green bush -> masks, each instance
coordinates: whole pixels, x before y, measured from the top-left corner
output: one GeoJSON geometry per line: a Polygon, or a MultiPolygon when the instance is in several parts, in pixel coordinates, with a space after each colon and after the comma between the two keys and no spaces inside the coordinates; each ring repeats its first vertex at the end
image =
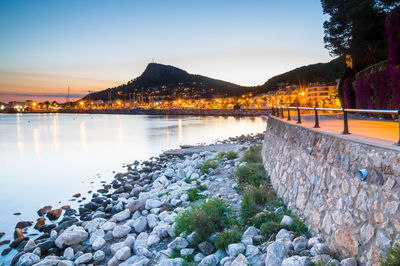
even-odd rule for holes
{"type": "Polygon", "coordinates": [[[196,243],[207,240],[212,233],[221,231],[225,228],[229,228],[229,226],[232,222],[231,211],[230,207],[221,199],[211,199],[209,200],[200,202],[200,203],[192,205],[189,209],[185,210],[177,215],[175,219],[176,223],[175,231],[178,235],[184,232],[190,233],[196,231],[197,237],[195,240],[196,243]]]}
{"type": "Polygon", "coordinates": [[[188,201],[192,202],[196,201],[200,199],[204,199],[205,197],[204,195],[200,194],[199,195],[199,191],[197,187],[195,188],[194,188],[187,190],[188,200],[188,201]]]}
{"type": "Polygon", "coordinates": [[[290,231],[292,231],[298,234],[302,234],[309,235],[309,230],[305,224],[297,217],[293,217],[290,210],[286,210],[285,212],[276,213],[267,211],[262,214],[253,217],[249,219],[249,224],[261,229],[261,234],[267,239],[273,234],[277,233],[280,230],[284,228],[290,231]],[[293,220],[293,224],[290,226],[285,225],[281,225],[280,223],[284,215],[291,216],[293,220]]]}
{"type": "Polygon", "coordinates": [[[202,163],[199,168],[200,168],[200,169],[202,173],[203,174],[204,174],[208,173],[208,169],[210,168],[214,169],[218,167],[218,162],[216,160],[210,159],[208,159],[202,163]]]}
{"type": "Polygon", "coordinates": [[[218,249],[225,250],[228,246],[229,244],[236,243],[240,242],[243,232],[236,225],[229,230],[225,230],[217,235],[214,243],[216,248],[218,249]]]}
{"type": "Polygon", "coordinates": [[[235,170],[235,177],[236,175],[239,184],[242,185],[252,185],[257,187],[261,185],[263,182],[267,181],[267,179],[265,171],[263,166],[264,165],[260,164],[251,163],[246,165],[237,168],[236,172],[235,170]]]}
{"type": "Polygon", "coordinates": [[[232,151],[227,152],[223,151],[221,153],[220,151],[216,157],[217,161],[218,160],[224,159],[222,158],[225,157],[229,160],[232,160],[238,158],[238,154],[236,152],[232,151]]]}
{"type": "Polygon", "coordinates": [[[256,186],[251,186],[247,188],[244,193],[249,195],[249,197],[253,198],[257,205],[258,204],[263,204],[270,200],[274,197],[275,194],[270,191],[267,186],[255,187],[256,186]]]}
{"type": "Polygon", "coordinates": [[[243,161],[249,163],[262,163],[261,151],[262,147],[261,145],[257,146],[252,146],[246,151],[241,159],[243,161]]]}
{"type": "Polygon", "coordinates": [[[396,266],[400,265],[400,244],[396,243],[387,251],[387,255],[386,259],[384,258],[381,259],[381,265],[384,266],[396,266]]]}
{"type": "Polygon", "coordinates": [[[207,190],[208,187],[205,185],[201,185],[197,184],[199,185],[195,188],[198,189],[199,191],[203,191],[207,190]]]}
{"type": "Polygon", "coordinates": [[[259,209],[254,199],[251,197],[246,193],[244,193],[242,197],[242,200],[240,204],[240,216],[246,221],[255,215],[259,212],[259,209]]]}

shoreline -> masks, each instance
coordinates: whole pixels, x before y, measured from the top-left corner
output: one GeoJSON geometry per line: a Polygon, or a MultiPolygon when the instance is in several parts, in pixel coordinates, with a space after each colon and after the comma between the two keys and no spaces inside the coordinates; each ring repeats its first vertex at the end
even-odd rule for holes
{"type": "Polygon", "coordinates": [[[145,109],[140,108],[136,109],[121,109],[113,110],[115,109],[93,110],[67,110],[47,111],[43,111],[22,112],[25,113],[60,113],[83,114],[113,114],[136,115],[180,115],[203,116],[239,116],[237,117],[246,116],[252,117],[255,116],[266,116],[270,114],[270,110],[264,109],[238,109],[240,110],[232,109],[168,109],[145,109]]]}
{"type": "MultiPolygon", "coordinates": [[[[62,209],[42,208],[38,221],[32,224],[26,223],[19,224],[13,241],[10,245],[20,251],[12,260],[11,265],[56,265],[65,266],[91,263],[95,265],[183,265],[189,257],[193,265],[232,265],[240,265],[238,260],[260,266],[275,259],[288,260],[303,260],[309,262],[318,260],[321,256],[325,259],[340,263],[328,255],[327,247],[319,237],[296,236],[291,232],[282,228],[276,236],[276,240],[271,242],[261,236],[260,229],[253,226],[244,225],[242,240],[237,243],[230,244],[226,250],[217,249],[210,242],[200,243],[198,247],[190,239],[190,234],[176,235],[176,217],[181,213],[200,203],[205,198],[223,199],[232,209],[233,215],[240,217],[243,189],[242,193],[234,176],[236,169],[247,164],[240,159],[249,147],[261,144],[264,133],[254,135],[240,136],[206,145],[186,146],[180,149],[170,150],[142,162],[136,161],[126,166],[126,171],[116,174],[113,181],[104,185],[92,195],[92,199],[85,200],[77,211],[66,207],[62,209]],[[24,228],[35,226],[39,222],[44,224],[37,226],[42,233],[39,237],[28,239],[23,232],[24,228]],[[277,254],[273,247],[285,242],[292,243],[286,248],[290,256],[277,254]],[[211,160],[216,160],[218,165],[209,167],[203,173],[202,166],[211,160]],[[304,246],[296,251],[296,239],[304,246]],[[227,158],[227,152],[234,152],[237,157],[227,158]],[[190,191],[195,191],[196,198],[192,201],[190,191]],[[49,223],[49,218],[57,218],[55,223],[49,223]]],[[[281,206],[272,209],[276,213],[286,208],[281,206]]],[[[292,218],[284,214],[285,223],[289,223],[292,218]]]]}

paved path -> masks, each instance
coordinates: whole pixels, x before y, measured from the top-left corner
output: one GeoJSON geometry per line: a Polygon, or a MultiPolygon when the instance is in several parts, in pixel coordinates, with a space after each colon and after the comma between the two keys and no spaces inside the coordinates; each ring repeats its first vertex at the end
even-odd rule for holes
{"type": "MultiPolygon", "coordinates": [[[[353,138],[366,141],[384,145],[388,145],[393,146],[399,139],[399,124],[396,122],[379,121],[375,120],[370,120],[351,119],[349,122],[349,129],[350,135],[341,135],[345,137],[353,138]]],[[[343,120],[337,119],[331,120],[323,119],[319,121],[320,126],[319,130],[335,134],[342,134],[343,130],[343,120]]],[[[303,119],[302,124],[303,126],[310,127],[314,126],[314,119],[303,119]]],[[[288,121],[291,123],[297,123],[297,121],[288,121]]]]}

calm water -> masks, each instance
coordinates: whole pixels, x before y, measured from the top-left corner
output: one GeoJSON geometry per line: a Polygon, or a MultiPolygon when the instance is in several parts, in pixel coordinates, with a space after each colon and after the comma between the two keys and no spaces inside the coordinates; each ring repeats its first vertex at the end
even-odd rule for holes
{"type": "MultiPolygon", "coordinates": [[[[152,156],[159,155],[162,151],[173,148],[178,148],[180,144],[195,144],[203,142],[207,143],[243,134],[259,133],[265,130],[265,121],[259,118],[173,116],[94,115],[86,114],[0,114],[0,232],[8,233],[0,240],[11,239],[14,226],[18,221],[25,220],[36,221],[36,210],[46,205],[57,207],[68,204],[75,208],[78,203],[70,201],[72,195],[79,192],[86,197],[89,190],[95,190],[101,187],[100,181],[111,181],[114,175],[113,171],[119,172],[124,164],[128,164],[136,160],[145,160],[152,156]],[[17,212],[23,213],[19,217],[12,214],[17,212]]],[[[16,253],[0,258],[0,262],[9,260],[16,253]]],[[[0,246],[0,252],[6,247],[0,246]]]]}

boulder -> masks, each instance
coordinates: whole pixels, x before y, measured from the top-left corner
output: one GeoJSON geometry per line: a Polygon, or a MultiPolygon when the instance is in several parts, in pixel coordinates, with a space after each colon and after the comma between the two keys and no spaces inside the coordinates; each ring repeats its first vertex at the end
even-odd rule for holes
{"type": "Polygon", "coordinates": [[[342,260],[340,263],[341,266],[357,266],[357,262],[355,258],[349,258],[342,260]]]}
{"type": "Polygon", "coordinates": [[[158,208],[162,206],[162,202],[156,199],[149,199],[147,201],[146,200],[145,209],[149,210],[154,208],[158,208]]]}
{"type": "Polygon", "coordinates": [[[308,239],[304,236],[299,236],[293,240],[293,245],[295,252],[299,253],[301,251],[307,249],[308,243],[308,239]]]}
{"type": "Polygon", "coordinates": [[[206,256],[210,255],[211,254],[215,251],[215,246],[209,242],[207,241],[203,241],[205,242],[201,242],[198,246],[198,248],[201,252],[203,254],[206,256]]]}
{"type": "Polygon", "coordinates": [[[246,257],[255,256],[253,255],[258,255],[260,252],[258,247],[252,245],[248,245],[246,248],[246,257]]]}
{"type": "Polygon", "coordinates": [[[130,219],[131,213],[129,209],[126,209],[114,215],[112,218],[113,221],[120,222],[128,219],[129,217],[130,219]]]}
{"type": "Polygon", "coordinates": [[[189,242],[185,239],[181,237],[178,237],[173,240],[173,241],[168,244],[168,248],[169,248],[173,250],[179,250],[185,248],[189,245],[189,242]]]}
{"type": "Polygon", "coordinates": [[[278,240],[269,245],[267,249],[267,254],[265,262],[265,265],[281,265],[284,259],[288,258],[288,252],[286,243],[282,241],[278,240]]]}
{"type": "Polygon", "coordinates": [[[236,243],[232,244],[229,244],[227,250],[227,254],[231,257],[236,257],[238,254],[242,253],[242,254],[244,253],[246,248],[245,248],[244,244],[240,243],[236,243]]]}
{"type": "Polygon", "coordinates": [[[330,252],[330,251],[327,245],[323,243],[316,243],[310,250],[311,255],[314,256],[324,254],[329,254],[330,252]]]}
{"type": "Polygon", "coordinates": [[[158,219],[157,215],[153,214],[149,214],[146,218],[147,219],[147,223],[150,229],[151,227],[151,229],[154,228],[158,223],[158,219]]]}
{"type": "Polygon", "coordinates": [[[129,211],[133,213],[137,211],[141,211],[145,209],[145,203],[139,200],[130,200],[127,205],[127,207],[129,210],[129,211]]]}
{"type": "Polygon", "coordinates": [[[64,252],[63,255],[64,258],[68,260],[72,260],[74,257],[74,251],[71,247],[67,247],[64,252]]]}
{"type": "Polygon", "coordinates": [[[84,229],[85,228],[81,227],[75,226],[77,227],[71,227],[73,228],[68,230],[68,229],[58,236],[56,240],[55,239],[55,244],[58,248],[62,249],[65,246],[72,246],[80,243],[87,239],[89,235],[84,229]]]}
{"type": "Polygon", "coordinates": [[[17,266],[29,266],[38,263],[40,261],[40,257],[32,253],[25,253],[20,257],[18,261],[17,266]]]}
{"type": "Polygon", "coordinates": [[[55,220],[59,218],[62,213],[62,210],[60,209],[56,209],[52,210],[47,213],[47,217],[51,220],[55,220]]]}
{"type": "Polygon", "coordinates": [[[276,240],[280,239],[284,240],[288,240],[292,241],[292,240],[294,236],[293,232],[289,231],[285,229],[281,229],[276,236],[276,240]]]}
{"type": "Polygon", "coordinates": [[[123,248],[117,251],[115,255],[116,258],[120,261],[124,261],[128,259],[131,255],[131,249],[128,247],[123,247],[123,248]]]}
{"type": "Polygon", "coordinates": [[[146,217],[142,216],[140,217],[133,222],[133,226],[136,232],[139,233],[144,232],[147,227],[147,221],[146,217]]]}
{"type": "Polygon", "coordinates": [[[282,263],[282,266],[307,266],[311,265],[311,259],[312,258],[308,257],[292,256],[292,257],[284,259],[282,263]]]}
{"type": "Polygon", "coordinates": [[[249,265],[249,263],[246,258],[243,254],[239,254],[236,258],[232,263],[231,266],[245,266],[249,265]]]}
{"type": "Polygon", "coordinates": [[[192,255],[194,253],[195,249],[191,248],[183,248],[185,249],[181,249],[180,252],[180,253],[182,257],[192,255]]]}
{"type": "Polygon", "coordinates": [[[157,234],[153,233],[151,234],[150,234],[147,241],[147,245],[150,247],[157,244],[161,241],[160,237],[157,234]]]}
{"type": "Polygon", "coordinates": [[[112,234],[114,238],[120,238],[125,236],[131,231],[131,227],[124,225],[118,225],[113,229],[112,234]]]}
{"type": "Polygon", "coordinates": [[[109,231],[113,230],[116,226],[116,223],[112,222],[108,221],[110,222],[107,222],[100,227],[100,229],[104,230],[105,231],[109,231]]]}
{"type": "Polygon", "coordinates": [[[85,264],[91,261],[93,257],[94,256],[90,253],[86,253],[82,255],[77,258],[74,262],[76,265],[85,264]]]}
{"type": "Polygon", "coordinates": [[[293,220],[290,216],[284,215],[280,223],[281,225],[285,225],[290,226],[293,224],[293,220]]]}
{"type": "Polygon", "coordinates": [[[209,255],[203,258],[199,264],[199,266],[216,266],[219,262],[217,258],[214,254],[210,254],[212,255],[209,255]]]}
{"type": "Polygon", "coordinates": [[[102,248],[106,243],[106,242],[103,237],[98,237],[97,240],[96,238],[92,244],[93,251],[94,250],[96,251],[102,248]]]}
{"type": "Polygon", "coordinates": [[[255,228],[257,227],[251,226],[243,233],[243,236],[249,236],[253,237],[258,235],[259,233],[259,229],[255,228]]]}

